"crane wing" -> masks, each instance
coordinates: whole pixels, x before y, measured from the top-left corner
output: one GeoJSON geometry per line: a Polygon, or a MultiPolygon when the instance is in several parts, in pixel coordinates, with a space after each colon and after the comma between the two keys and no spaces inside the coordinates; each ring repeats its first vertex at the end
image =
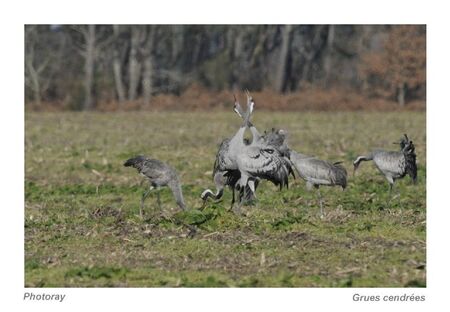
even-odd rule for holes
{"type": "Polygon", "coordinates": [[[405,170],[406,163],[405,158],[402,152],[388,151],[379,151],[374,153],[373,161],[376,166],[383,174],[387,175],[394,177],[401,175],[405,170]]]}
{"type": "Polygon", "coordinates": [[[213,178],[217,171],[223,171],[227,169],[227,158],[228,156],[230,139],[226,138],[221,143],[217,152],[214,164],[213,171],[213,178]]]}
{"type": "Polygon", "coordinates": [[[143,163],[143,164],[140,170],[140,173],[146,176],[152,180],[160,179],[163,178],[168,175],[169,171],[171,171],[172,170],[167,170],[167,166],[163,163],[162,162],[155,159],[146,159],[143,163]]]}
{"type": "Polygon", "coordinates": [[[347,183],[347,173],[344,167],[336,163],[332,164],[328,162],[314,157],[310,157],[296,153],[295,151],[291,151],[291,160],[294,166],[297,170],[300,177],[306,181],[311,183],[315,185],[340,185],[345,188],[347,183]]]}
{"type": "Polygon", "coordinates": [[[276,150],[272,149],[263,149],[256,147],[249,147],[238,157],[239,169],[245,172],[250,176],[271,181],[276,185],[280,185],[280,188],[284,186],[288,186],[288,180],[289,170],[286,164],[286,162],[276,150]]]}

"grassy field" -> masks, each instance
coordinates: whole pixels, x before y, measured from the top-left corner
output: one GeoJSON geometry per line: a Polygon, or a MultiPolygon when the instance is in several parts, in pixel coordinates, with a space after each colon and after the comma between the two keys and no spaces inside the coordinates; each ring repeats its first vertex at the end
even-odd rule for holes
{"type": "Polygon", "coordinates": [[[319,219],[315,192],[307,192],[303,180],[291,180],[290,188],[281,192],[267,182],[260,183],[257,205],[245,207],[243,217],[228,211],[231,196],[227,189],[222,202],[209,204],[201,213],[198,209],[201,205],[200,194],[205,187],[213,187],[211,176],[215,154],[219,142],[236,131],[241,121],[232,113],[171,113],[26,113],[25,158],[25,285],[31,287],[82,287],[86,286],[183,287],[199,286],[214,287],[353,287],[380,286],[385,287],[426,286],[426,149],[425,112],[362,113],[269,113],[256,110],[253,121],[260,130],[279,126],[289,131],[288,143],[292,149],[333,161],[343,160],[349,174],[349,186],[344,192],[337,188],[320,188],[325,200],[325,218],[319,219]],[[162,189],[163,212],[157,209],[155,195],[146,200],[145,220],[139,218],[139,200],[146,185],[136,171],[122,166],[125,159],[138,154],[143,154],[168,162],[180,172],[186,204],[194,211],[179,213],[169,190],[162,189]],[[409,177],[397,182],[392,200],[388,195],[388,184],[371,163],[362,163],[355,177],[351,176],[353,159],[375,148],[397,149],[391,142],[398,141],[404,132],[415,142],[418,159],[418,185],[412,185],[409,177]],[[198,224],[198,232],[193,238],[187,237],[188,230],[182,223],[198,224]]]}

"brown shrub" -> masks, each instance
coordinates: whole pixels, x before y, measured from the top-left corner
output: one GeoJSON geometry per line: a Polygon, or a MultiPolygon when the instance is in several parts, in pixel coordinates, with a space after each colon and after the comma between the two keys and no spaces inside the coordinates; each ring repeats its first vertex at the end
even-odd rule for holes
{"type": "MultiPolygon", "coordinates": [[[[426,106],[425,101],[417,101],[409,103],[403,109],[395,102],[380,98],[372,98],[356,92],[343,89],[322,89],[309,87],[300,91],[284,94],[280,94],[268,89],[251,93],[258,108],[263,110],[284,111],[344,111],[367,110],[372,111],[425,110],[426,106]]],[[[213,110],[220,110],[232,108],[234,101],[232,91],[223,91],[215,92],[196,84],[188,88],[180,96],[169,94],[159,94],[152,97],[150,105],[146,107],[142,99],[120,103],[116,101],[102,101],[97,103],[96,110],[101,111],[128,111],[143,110],[166,111],[175,110],[180,111],[213,110]]],[[[62,103],[42,103],[39,107],[29,102],[26,109],[42,111],[49,111],[68,110],[67,105],[59,105],[62,103]]],[[[241,104],[246,104],[246,99],[244,92],[240,92],[237,96],[241,104]]]]}

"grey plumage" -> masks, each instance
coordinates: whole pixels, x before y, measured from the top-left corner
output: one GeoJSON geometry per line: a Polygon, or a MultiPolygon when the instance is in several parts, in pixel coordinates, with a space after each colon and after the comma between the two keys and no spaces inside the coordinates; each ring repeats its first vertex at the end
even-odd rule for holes
{"type": "MultiPolygon", "coordinates": [[[[274,149],[283,157],[283,161],[290,171],[290,172],[295,178],[289,159],[289,155],[290,151],[288,146],[286,142],[286,132],[282,129],[275,130],[273,127],[270,131],[265,131],[263,135],[261,135],[255,126],[248,120],[248,128],[249,128],[253,138],[253,143],[257,144],[263,149],[269,148],[274,149]]],[[[242,108],[240,104],[235,97],[235,101],[234,110],[241,118],[245,119],[245,113],[242,108]]],[[[247,104],[254,102],[248,91],[246,91],[247,95],[247,104]]]]}
{"type": "Polygon", "coordinates": [[[290,150],[287,144],[286,139],[286,133],[283,129],[279,129],[277,130],[273,128],[272,127],[271,131],[265,131],[263,135],[262,136],[262,140],[268,145],[273,147],[284,157],[290,158],[290,150]]]}
{"type": "MultiPolygon", "coordinates": [[[[249,145],[243,144],[243,138],[244,132],[240,133],[239,145],[235,152],[237,153],[236,162],[241,175],[237,184],[240,189],[244,188],[244,198],[248,187],[254,196],[256,189],[256,184],[258,180],[263,179],[270,181],[281,188],[284,186],[288,187],[288,178],[289,174],[292,170],[289,159],[284,159],[280,152],[273,146],[269,145],[250,122],[250,118],[253,111],[254,101],[247,91],[247,110],[244,120],[243,128],[249,128],[252,133],[252,140],[249,145]]],[[[236,101],[235,106],[235,111],[237,112],[236,107],[241,105],[236,101]]],[[[238,210],[243,203],[242,199],[239,204],[238,210]]]]}
{"type": "MultiPolygon", "coordinates": [[[[170,188],[173,194],[177,204],[181,209],[185,210],[186,208],[183,197],[181,183],[177,173],[174,168],[163,162],[140,155],[129,159],[124,164],[125,167],[135,167],[140,174],[149,179],[150,187],[148,191],[144,193],[141,200],[140,212],[141,218],[143,215],[143,208],[144,202],[149,193],[152,189],[166,186],[170,188]]],[[[157,192],[157,201],[160,208],[160,201],[159,192],[157,192]]]]}
{"type": "Polygon", "coordinates": [[[275,148],[268,146],[262,146],[256,143],[254,143],[242,149],[238,159],[238,166],[241,173],[241,181],[242,185],[246,184],[247,179],[264,179],[270,181],[281,188],[285,186],[288,187],[288,178],[290,171],[291,173],[290,165],[275,148]]]}
{"type": "Polygon", "coordinates": [[[225,139],[221,144],[217,153],[213,173],[213,179],[216,185],[217,191],[215,195],[210,189],[204,191],[200,197],[205,201],[209,196],[217,199],[221,198],[225,185],[229,185],[233,192],[232,207],[235,201],[234,190],[239,188],[239,198],[240,206],[243,202],[255,199],[255,191],[261,179],[266,179],[281,187],[288,186],[288,175],[294,173],[289,160],[279,149],[284,142],[285,134],[283,131],[275,131],[273,128],[271,132],[261,135],[258,131],[249,121],[250,115],[254,104],[253,100],[249,94],[247,94],[247,102],[248,110],[245,114],[239,104],[235,97],[235,103],[234,110],[240,117],[244,119],[244,123],[240,128],[232,139],[225,139]],[[252,141],[244,139],[245,128],[249,128],[252,135],[252,141]]]}
{"type": "Polygon", "coordinates": [[[396,179],[397,180],[409,175],[412,179],[415,184],[417,180],[417,170],[415,148],[413,142],[409,140],[405,133],[400,142],[394,142],[400,145],[400,151],[373,150],[369,155],[358,156],[354,162],[354,173],[357,169],[362,161],[373,161],[377,169],[384,175],[390,186],[390,192],[392,189],[396,179]]]}
{"type": "MultiPolygon", "coordinates": [[[[265,131],[263,135],[261,135],[255,126],[247,119],[247,126],[252,134],[253,139],[251,143],[254,149],[255,147],[262,151],[270,154],[274,154],[275,159],[280,161],[282,167],[288,170],[288,174],[292,174],[295,179],[295,176],[289,158],[289,148],[286,142],[286,133],[283,129],[276,130],[273,128],[269,131],[265,131]]],[[[243,110],[240,104],[235,98],[234,110],[239,116],[245,120],[246,113],[243,110]]],[[[247,90],[246,92],[247,96],[247,106],[253,107],[254,103],[253,99],[247,90]]],[[[273,172],[272,176],[274,177],[274,182],[276,185],[280,178],[275,178],[278,172],[273,172]]],[[[283,185],[288,185],[287,179],[283,185]]],[[[267,178],[270,180],[273,178],[269,177],[267,178]]]]}
{"type": "Polygon", "coordinates": [[[319,189],[319,185],[334,186],[341,186],[344,191],[347,185],[347,170],[340,164],[341,162],[332,163],[310,156],[305,155],[290,149],[290,158],[299,175],[306,183],[308,189],[312,189],[313,186],[318,190],[319,202],[321,212],[321,216],[323,216],[322,200],[319,189]]]}
{"type": "Polygon", "coordinates": [[[417,183],[417,165],[416,160],[415,147],[412,141],[410,141],[406,134],[404,134],[399,143],[401,151],[402,151],[405,156],[406,164],[406,168],[405,170],[407,175],[409,175],[413,181],[413,183],[417,183]]]}
{"type": "MultiPolygon", "coordinates": [[[[281,158],[292,175],[295,175],[293,173],[292,166],[295,167],[300,177],[306,181],[308,189],[314,187],[318,189],[320,185],[325,185],[332,186],[337,185],[345,189],[347,182],[347,172],[345,168],[338,163],[331,163],[309,156],[304,155],[290,149],[286,142],[286,132],[283,130],[277,130],[273,129],[269,132],[265,132],[264,135],[259,135],[256,130],[252,130],[253,125],[248,125],[255,137],[259,138],[259,142],[273,147],[282,157],[281,158]]],[[[239,115],[243,115],[242,107],[237,103],[235,106],[235,110],[239,115]]],[[[321,213],[323,216],[323,208],[320,193],[318,190],[321,213]]]]}
{"type": "MultiPolygon", "coordinates": [[[[228,185],[232,191],[232,199],[231,206],[233,206],[235,199],[235,194],[236,184],[240,177],[240,173],[238,169],[229,169],[233,167],[233,162],[230,155],[230,139],[227,138],[222,141],[217,152],[213,168],[213,173],[212,175],[214,183],[216,187],[216,193],[214,193],[209,189],[204,190],[201,195],[201,199],[204,201],[204,205],[206,204],[206,200],[211,197],[215,200],[219,200],[223,196],[224,188],[228,185]]],[[[246,200],[253,200],[249,196],[246,200]]],[[[241,197],[243,193],[243,189],[241,195],[241,197]]]]}

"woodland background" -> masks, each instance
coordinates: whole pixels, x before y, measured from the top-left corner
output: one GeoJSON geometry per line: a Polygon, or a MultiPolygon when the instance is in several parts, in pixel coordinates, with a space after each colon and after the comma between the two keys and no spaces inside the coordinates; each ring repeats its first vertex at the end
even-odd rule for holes
{"type": "Polygon", "coordinates": [[[260,108],[274,110],[424,110],[426,94],[426,25],[25,25],[25,107],[29,110],[98,110],[102,111],[123,110],[178,110],[219,109],[228,107],[233,100],[232,94],[249,88],[260,108]]]}

